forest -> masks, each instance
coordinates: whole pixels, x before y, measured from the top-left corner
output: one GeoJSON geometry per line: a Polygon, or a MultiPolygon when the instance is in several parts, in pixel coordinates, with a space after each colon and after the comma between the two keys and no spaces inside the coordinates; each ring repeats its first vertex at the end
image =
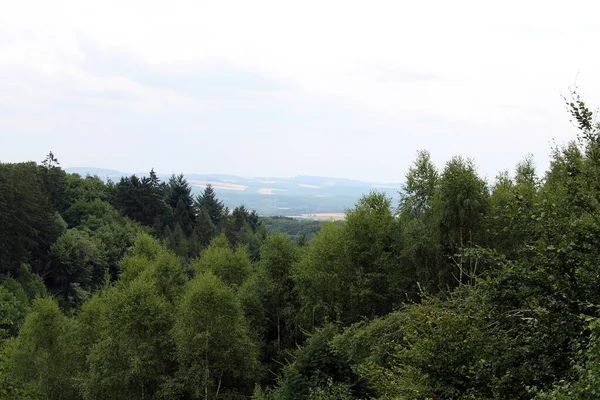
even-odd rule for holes
{"type": "Polygon", "coordinates": [[[260,217],[261,223],[270,233],[284,233],[288,234],[289,238],[303,246],[308,241],[314,237],[320,230],[323,222],[318,220],[312,220],[308,219],[298,220],[294,218],[282,216],[260,217]]]}
{"type": "Polygon", "coordinates": [[[600,123],[575,91],[565,104],[577,134],[571,142],[553,148],[549,169],[540,176],[530,155],[489,183],[479,175],[474,160],[456,155],[438,169],[426,149],[418,152],[405,177],[398,204],[377,190],[364,195],[346,214],[345,221],[292,227],[286,219],[265,219],[243,206],[228,210],[210,186],[194,197],[183,174],[161,182],[153,171],[141,178],[134,175],[106,183],[97,177],[65,173],[53,152],[43,162],[0,163],[0,399],[314,399],[594,399],[600,396],[600,123]]]}

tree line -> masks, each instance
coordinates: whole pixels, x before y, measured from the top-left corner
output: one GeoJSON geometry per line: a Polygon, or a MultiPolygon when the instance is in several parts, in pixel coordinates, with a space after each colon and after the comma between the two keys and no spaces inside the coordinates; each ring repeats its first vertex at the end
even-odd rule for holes
{"type": "Polygon", "coordinates": [[[554,148],[549,169],[540,177],[530,156],[519,163],[512,173],[502,171],[491,184],[479,175],[473,160],[458,156],[436,168],[428,151],[420,151],[408,171],[399,205],[378,191],[366,194],[348,211],[344,223],[325,223],[310,240],[294,240],[287,235],[268,233],[258,215],[241,206],[229,211],[209,187],[195,198],[182,174],[161,183],[152,171],[147,177],[125,177],[116,183],[65,173],[52,153],[42,163],[0,164],[0,398],[27,399],[388,399],[593,399],[600,388],[598,356],[600,260],[600,125],[575,91],[566,104],[579,133],[576,141],[554,148]]]}

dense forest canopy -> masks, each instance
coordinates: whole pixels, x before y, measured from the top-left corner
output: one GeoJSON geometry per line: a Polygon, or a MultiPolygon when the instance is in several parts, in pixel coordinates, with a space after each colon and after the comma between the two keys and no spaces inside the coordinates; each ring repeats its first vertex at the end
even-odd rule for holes
{"type": "Polygon", "coordinates": [[[300,223],[282,218],[263,219],[243,206],[228,210],[210,186],[194,197],[183,174],[162,182],[153,171],[141,178],[134,175],[107,184],[97,177],[65,173],[52,152],[40,163],[0,164],[0,398],[14,399],[414,399],[593,399],[600,390],[600,312],[600,124],[576,92],[566,103],[579,134],[574,141],[554,149],[549,169],[539,177],[531,157],[526,157],[510,172],[501,172],[492,183],[479,176],[474,160],[456,155],[438,169],[427,151],[419,151],[407,174],[399,204],[377,191],[366,194],[348,211],[344,222],[300,223]]]}

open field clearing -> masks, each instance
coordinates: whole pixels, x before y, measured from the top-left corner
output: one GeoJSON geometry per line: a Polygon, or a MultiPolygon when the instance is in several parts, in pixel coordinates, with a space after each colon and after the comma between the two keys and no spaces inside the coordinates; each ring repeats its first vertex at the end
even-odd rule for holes
{"type": "Polygon", "coordinates": [[[272,192],[277,191],[286,191],[282,189],[270,188],[262,188],[257,190],[258,193],[266,195],[271,195],[275,194],[272,192]]]}
{"type": "Polygon", "coordinates": [[[220,182],[208,181],[194,180],[190,180],[189,183],[194,186],[204,188],[209,184],[215,189],[242,191],[247,190],[248,186],[240,184],[220,182]]]}
{"type": "Polygon", "coordinates": [[[327,221],[344,220],[345,218],[345,213],[315,213],[313,214],[303,214],[296,216],[290,216],[291,218],[304,219],[319,220],[324,221],[329,220],[327,221]]]}

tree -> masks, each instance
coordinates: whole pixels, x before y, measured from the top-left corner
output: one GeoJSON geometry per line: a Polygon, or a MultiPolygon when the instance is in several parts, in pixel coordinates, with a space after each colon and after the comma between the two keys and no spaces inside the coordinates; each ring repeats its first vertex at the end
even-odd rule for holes
{"type": "MultiPolygon", "coordinates": [[[[113,204],[126,215],[132,219],[152,228],[160,232],[167,223],[171,223],[173,210],[167,205],[166,191],[164,187],[153,170],[151,170],[148,177],[144,176],[141,180],[135,175],[121,178],[120,182],[115,185],[113,189],[113,204]]],[[[175,203],[174,209],[178,203],[175,203]]]]}
{"type": "Polygon", "coordinates": [[[433,292],[439,291],[439,271],[443,263],[440,256],[440,235],[435,201],[438,191],[439,174],[427,151],[419,151],[416,159],[406,175],[406,184],[404,185],[398,210],[399,227],[397,241],[400,250],[401,264],[408,294],[415,300],[419,297],[419,286],[433,292]]]}
{"type": "Polygon", "coordinates": [[[181,292],[183,286],[187,280],[177,256],[163,245],[149,235],[144,233],[140,233],[129,253],[121,261],[122,274],[121,275],[121,281],[130,282],[139,279],[146,280],[154,285],[155,291],[170,302],[174,302],[181,292]]]}
{"type": "Polygon", "coordinates": [[[583,146],[587,156],[593,167],[594,180],[596,189],[600,189],[600,124],[597,119],[597,116],[588,108],[580,94],[577,92],[577,88],[570,89],[570,99],[563,97],[567,106],[567,109],[575,121],[570,121],[575,124],[579,131],[578,137],[579,143],[583,146]]]}
{"type": "Polygon", "coordinates": [[[489,195],[486,182],[478,176],[473,162],[460,157],[453,157],[446,165],[439,181],[438,193],[436,199],[436,206],[438,215],[442,255],[451,262],[438,271],[439,282],[441,287],[453,287],[456,283],[456,278],[460,281],[472,275],[473,271],[465,271],[461,256],[462,250],[484,242],[483,221],[487,212],[489,195]]]}
{"type": "Polygon", "coordinates": [[[600,384],[600,360],[597,358],[600,351],[600,345],[598,337],[599,327],[599,319],[588,319],[588,324],[586,330],[589,335],[589,341],[585,340],[578,340],[576,345],[578,350],[574,359],[572,373],[569,380],[559,380],[551,390],[542,391],[536,390],[537,395],[534,399],[543,400],[571,400],[569,399],[581,400],[593,398],[597,396],[597,391],[600,384]]]}
{"type": "Polygon", "coordinates": [[[5,339],[16,336],[27,311],[27,300],[24,304],[22,297],[21,300],[17,295],[7,288],[3,284],[0,285],[0,346],[5,339]]]}
{"type": "Polygon", "coordinates": [[[175,349],[170,334],[173,323],[173,309],[166,298],[157,293],[155,285],[151,280],[141,277],[120,286],[105,295],[104,300],[106,307],[104,322],[100,327],[99,341],[94,344],[87,359],[89,369],[81,384],[83,394],[85,399],[142,399],[155,398],[173,371],[172,355],[175,349]]]}
{"type": "Polygon", "coordinates": [[[222,219],[226,216],[225,209],[223,202],[218,199],[214,190],[211,184],[208,184],[202,194],[197,195],[194,205],[197,215],[201,214],[204,209],[210,218],[212,222],[213,226],[219,226],[222,219]]]}
{"type": "Polygon", "coordinates": [[[42,272],[46,267],[48,260],[47,256],[50,245],[55,239],[53,226],[54,218],[54,213],[51,208],[50,197],[44,186],[38,166],[34,163],[24,163],[20,164],[0,164],[0,249],[5,250],[0,252],[0,264],[6,273],[11,273],[19,268],[22,263],[30,263],[36,272],[42,272]]]}
{"type": "Polygon", "coordinates": [[[381,193],[373,192],[360,198],[355,208],[348,211],[345,225],[324,224],[319,234],[312,239],[302,257],[294,269],[294,280],[302,304],[304,323],[311,321],[305,328],[319,326],[325,322],[338,321],[345,325],[358,321],[362,317],[370,318],[390,311],[402,298],[406,288],[402,281],[401,271],[396,264],[397,258],[394,243],[395,222],[391,210],[391,200],[381,193]]]}
{"type": "Polygon", "coordinates": [[[319,392],[335,390],[343,393],[345,395],[336,398],[348,398],[353,389],[359,389],[363,383],[360,379],[351,369],[350,365],[341,357],[335,354],[329,342],[337,332],[339,328],[332,324],[328,324],[313,333],[303,346],[297,349],[293,354],[293,361],[284,366],[282,376],[274,394],[275,399],[291,399],[322,398],[315,395],[319,392]]]}
{"type": "Polygon", "coordinates": [[[346,268],[350,269],[351,279],[349,283],[351,303],[347,306],[357,314],[351,319],[356,320],[361,316],[365,316],[369,318],[387,313],[402,300],[407,289],[403,282],[402,272],[398,266],[394,241],[395,219],[391,212],[391,200],[384,193],[373,192],[360,198],[354,209],[347,210],[344,228],[350,262],[346,268]]]}
{"type": "Polygon", "coordinates": [[[356,315],[351,308],[350,287],[353,277],[353,271],[349,268],[350,258],[346,244],[343,226],[329,222],[325,222],[321,230],[309,243],[298,262],[292,268],[292,277],[301,307],[298,317],[298,322],[301,328],[307,331],[311,331],[327,322],[339,320],[351,323],[356,315]]]}
{"type": "Polygon", "coordinates": [[[35,300],[32,307],[32,311],[26,318],[18,337],[7,344],[2,368],[6,371],[9,384],[17,388],[16,398],[20,397],[19,391],[40,394],[40,398],[65,399],[79,399],[75,379],[77,375],[77,364],[71,361],[70,334],[73,330],[73,323],[63,315],[55,302],[49,298],[41,298],[35,300]]]}
{"type": "Polygon", "coordinates": [[[517,165],[514,178],[510,178],[508,171],[498,175],[489,200],[489,211],[485,219],[486,239],[486,246],[495,249],[500,253],[512,259],[518,257],[518,252],[528,244],[532,244],[535,239],[533,228],[536,224],[530,217],[535,213],[535,209],[540,187],[533,163],[532,157],[528,156],[517,165]]]}
{"type": "Polygon", "coordinates": [[[52,152],[50,151],[40,167],[41,176],[45,191],[48,193],[52,211],[63,211],[66,207],[66,201],[65,194],[67,186],[67,182],[66,173],[60,168],[60,164],[52,152]]]}
{"type": "Polygon", "coordinates": [[[177,377],[183,392],[178,395],[196,398],[215,399],[223,392],[247,391],[251,389],[252,374],[257,364],[257,353],[253,343],[249,338],[247,328],[240,305],[236,299],[232,289],[227,286],[211,273],[207,273],[198,276],[189,283],[179,305],[173,335],[177,348],[177,358],[179,365],[177,377]]]}
{"type": "Polygon", "coordinates": [[[221,235],[213,240],[208,248],[202,251],[200,258],[194,261],[193,265],[197,274],[201,274],[211,272],[220,278],[223,282],[232,287],[236,288],[242,285],[245,280],[250,274],[252,269],[248,252],[244,247],[239,247],[234,250],[230,248],[224,235],[221,235]]]}
{"type": "Polygon", "coordinates": [[[469,245],[472,241],[477,239],[478,231],[482,219],[486,210],[488,194],[486,183],[477,174],[472,160],[466,160],[461,157],[453,157],[446,165],[439,182],[440,226],[445,244],[451,255],[461,247],[469,245]]]}
{"type": "Polygon", "coordinates": [[[193,200],[191,194],[191,188],[189,184],[182,174],[178,175],[172,175],[168,182],[167,191],[167,203],[173,211],[173,222],[171,226],[174,227],[176,223],[179,223],[186,236],[190,235],[193,229],[195,220],[195,214],[193,206],[193,200]]]}
{"type": "Polygon", "coordinates": [[[261,259],[258,265],[258,280],[261,288],[266,320],[261,322],[265,332],[264,341],[266,345],[265,350],[266,354],[265,359],[283,361],[285,351],[292,348],[301,339],[296,320],[298,309],[298,302],[294,292],[294,283],[291,276],[294,264],[300,259],[299,247],[283,234],[268,235],[261,249],[261,259]]]}
{"type": "Polygon", "coordinates": [[[197,215],[196,224],[193,232],[188,242],[188,254],[191,258],[198,257],[201,251],[208,246],[210,242],[216,234],[216,228],[211,219],[206,209],[201,209],[200,213],[197,215]]]}
{"type": "Polygon", "coordinates": [[[429,152],[425,150],[421,150],[417,152],[417,158],[409,169],[406,176],[406,182],[401,193],[400,211],[411,215],[416,218],[422,215],[431,209],[433,199],[435,195],[439,178],[438,172],[432,161],[429,152]]]}
{"type": "Polygon", "coordinates": [[[50,251],[52,259],[52,271],[48,278],[48,283],[52,291],[63,296],[65,308],[77,304],[86,297],[86,293],[101,285],[108,268],[106,257],[102,243],[89,236],[86,232],[73,228],[68,230],[62,235],[57,240],[52,246],[50,251]]]}
{"type": "Polygon", "coordinates": [[[95,200],[108,201],[110,200],[110,190],[100,177],[89,175],[83,178],[78,174],[74,173],[72,174],[67,174],[66,179],[67,183],[65,192],[66,204],[71,205],[78,200],[86,202],[91,202],[95,200]]]}
{"type": "Polygon", "coordinates": [[[174,228],[172,232],[166,231],[168,234],[165,238],[166,243],[169,249],[170,249],[180,256],[186,256],[188,253],[188,241],[183,229],[179,222],[176,222],[174,228]]]}
{"type": "Polygon", "coordinates": [[[143,207],[141,189],[141,183],[139,179],[135,174],[130,177],[122,177],[118,183],[113,187],[113,203],[116,208],[133,220],[145,223],[147,222],[143,214],[143,207]]]}

